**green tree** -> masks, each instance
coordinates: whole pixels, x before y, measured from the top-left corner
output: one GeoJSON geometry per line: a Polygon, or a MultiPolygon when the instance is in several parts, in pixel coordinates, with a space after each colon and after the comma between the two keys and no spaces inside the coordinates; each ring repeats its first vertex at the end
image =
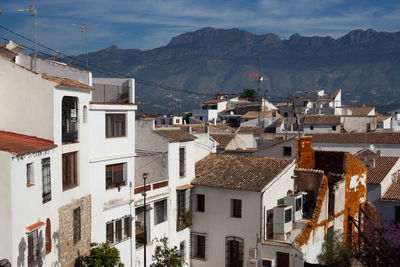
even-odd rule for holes
{"type": "Polygon", "coordinates": [[[346,267],[350,267],[351,263],[352,251],[350,246],[346,244],[343,244],[342,240],[342,235],[337,231],[328,231],[323,244],[322,245],[322,252],[318,256],[318,261],[322,264],[331,266],[346,267]]]}
{"type": "Polygon", "coordinates": [[[161,244],[157,245],[153,256],[152,256],[154,263],[151,264],[151,267],[162,267],[166,266],[171,267],[181,267],[185,264],[177,247],[175,246],[171,248],[168,247],[168,239],[167,237],[163,237],[160,241],[161,244]]]}
{"type": "Polygon", "coordinates": [[[113,266],[123,267],[124,265],[120,260],[120,255],[118,249],[114,247],[109,247],[111,246],[107,243],[91,243],[91,247],[89,256],[87,256],[83,257],[83,261],[86,265],[88,267],[115,267],[113,266]]]}
{"type": "Polygon", "coordinates": [[[240,98],[243,98],[248,100],[249,101],[253,102],[257,100],[257,93],[255,89],[244,89],[240,96],[240,98]]]}

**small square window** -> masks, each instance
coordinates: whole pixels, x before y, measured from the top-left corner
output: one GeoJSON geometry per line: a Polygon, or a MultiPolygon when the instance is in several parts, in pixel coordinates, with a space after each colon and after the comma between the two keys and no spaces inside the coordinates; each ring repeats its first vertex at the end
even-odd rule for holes
{"type": "Polygon", "coordinates": [[[334,131],[336,131],[336,126],[334,124],[332,127],[333,132],[334,131]]]}
{"type": "Polygon", "coordinates": [[[126,122],[125,114],[106,114],[106,137],[122,137],[126,136],[126,129],[125,120],[126,122]]]}
{"type": "Polygon", "coordinates": [[[290,147],[283,147],[283,155],[285,156],[289,156],[290,157],[292,152],[292,148],[290,147]]]}
{"type": "Polygon", "coordinates": [[[126,180],[126,168],[125,163],[120,163],[122,164],[106,165],[106,170],[105,174],[106,178],[105,182],[106,184],[106,189],[109,189],[117,187],[120,188],[121,186],[125,186],[126,180]]]}
{"type": "Polygon", "coordinates": [[[26,166],[26,175],[27,183],[27,187],[33,186],[34,184],[34,164],[32,163],[28,163],[26,166]]]}
{"type": "Polygon", "coordinates": [[[310,125],[310,130],[314,130],[314,126],[312,125],[310,125]]]}

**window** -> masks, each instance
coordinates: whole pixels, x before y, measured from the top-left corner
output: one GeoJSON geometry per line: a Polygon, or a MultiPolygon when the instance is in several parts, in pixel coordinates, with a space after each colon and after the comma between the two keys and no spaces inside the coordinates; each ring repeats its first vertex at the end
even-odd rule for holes
{"type": "Polygon", "coordinates": [[[73,240],[74,244],[78,242],[81,238],[81,208],[79,207],[73,210],[73,240]]]}
{"type": "Polygon", "coordinates": [[[180,244],[180,255],[183,260],[185,259],[185,241],[181,241],[180,244]]]}
{"type": "Polygon", "coordinates": [[[106,239],[108,243],[113,244],[114,242],[114,223],[112,222],[110,222],[106,224],[106,239]]]}
{"type": "Polygon", "coordinates": [[[314,126],[312,125],[310,125],[310,130],[314,130],[314,126]]]}
{"type": "Polygon", "coordinates": [[[124,137],[125,135],[125,114],[106,114],[106,137],[124,137]]]}
{"type": "Polygon", "coordinates": [[[125,184],[125,174],[124,170],[125,164],[123,163],[121,164],[107,165],[106,168],[106,189],[109,189],[117,187],[124,186],[125,184]]]}
{"type": "Polygon", "coordinates": [[[196,211],[200,212],[204,212],[205,210],[205,196],[202,194],[196,194],[197,198],[197,209],[196,211]]]}
{"type": "Polygon", "coordinates": [[[242,201],[238,199],[231,199],[231,217],[240,218],[242,217],[242,212],[241,208],[242,204],[242,201]]]}
{"type": "Polygon", "coordinates": [[[33,186],[34,184],[34,164],[32,163],[28,163],[26,166],[26,175],[27,183],[27,187],[33,186]]]}
{"type": "Polygon", "coordinates": [[[395,224],[399,224],[400,222],[400,206],[396,206],[395,209],[395,224]]]}
{"type": "Polygon", "coordinates": [[[292,151],[291,147],[283,147],[283,155],[285,156],[289,156],[290,158],[292,151]]]}
{"type": "Polygon", "coordinates": [[[262,260],[262,267],[272,267],[272,261],[270,260],[262,260]]]}
{"type": "Polygon", "coordinates": [[[72,152],[74,153],[67,153],[62,155],[62,164],[63,186],[63,190],[67,190],[74,187],[78,185],[77,178],[77,152],[72,152]]]}
{"type": "Polygon", "coordinates": [[[51,224],[50,219],[47,219],[46,222],[46,238],[45,242],[46,242],[45,244],[46,248],[46,254],[50,253],[51,251],[52,244],[51,239],[51,224]]]}
{"type": "Polygon", "coordinates": [[[131,236],[132,230],[131,232],[132,226],[132,217],[130,216],[124,218],[124,237],[125,239],[130,238],[131,238],[132,234],[131,236]]]}
{"type": "Polygon", "coordinates": [[[277,201],[277,205],[281,205],[284,204],[284,198],[279,199],[277,201]]]}
{"type": "Polygon", "coordinates": [[[288,117],[288,112],[284,112],[284,117],[288,117]]]}
{"type": "Polygon", "coordinates": [[[40,249],[38,239],[38,230],[35,230],[28,234],[28,267],[30,267],[37,266],[39,257],[40,257],[40,249]]]}
{"type": "Polygon", "coordinates": [[[167,220],[167,200],[163,200],[154,203],[154,210],[155,208],[154,216],[155,224],[158,224],[163,222],[167,220]]]}
{"type": "Polygon", "coordinates": [[[180,177],[183,177],[185,174],[185,148],[179,148],[179,169],[180,177]]]}
{"type": "Polygon", "coordinates": [[[51,200],[51,179],[50,162],[50,158],[45,158],[41,160],[42,166],[42,202],[45,203],[51,200]]]}
{"type": "Polygon", "coordinates": [[[301,206],[302,202],[301,204],[302,201],[302,198],[300,197],[296,199],[296,211],[302,210],[301,209],[302,204],[301,206]]]}
{"type": "Polygon", "coordinates": [[[288,209],[286,210],[285,211],[285,223],[287,223],[291,221],[292,219],[292,209],[288,209]]]}
{"type": "Polygon", "coordinates": [[[334,131],[336,131],[336,126],[334,124],[332,127],[333,132],[334,131]]]}
{"type": "Polygon", "coordinates": [[[148,240],[150,240],[150,224],[149,226],[150,218],[149,205],[146,205],[146,218],[144,215],[144,210],[145,210],[144,206],[139,207],[135,209],[135,230],[136,244],[136,248],[138,248],[147,244],[148,240]],[[146,227],[145,229],[144,221],[146,219],[146,227]]]}
{"type": "Polygon", "coordinates": [[[205,260],[206,259],[205,255],[206,257],[206,236],[203,234],[199,234],[193,233],[192,236],[192,257],[205,260]]]}
{"type": "Polygon", "coordinates": [[[179,124],[180,123],[180,119],[176,119],[176,124],[179,124]]]}
{"type": "Polygon", "coordinates": [[[116,233],[115,232],[116,238],[116,242],[120,242],[122,239],[122,219],[119,219],[115,221],[115,225],[116,233]]]}
{"type": "Polygon", "coordinates": [[[78,141],[78,99],[75,97],[64,96],[62,100],[62,142],[65,143],[75,142],[78,141]]]}
{"type": "Polygon", "coordinates": [[[184,229],[189,226],[191,222],[191,218],[189,214],[188,213],[190,204],[190,191],[182,190],[177,190],[177,231],[184,229]]]}

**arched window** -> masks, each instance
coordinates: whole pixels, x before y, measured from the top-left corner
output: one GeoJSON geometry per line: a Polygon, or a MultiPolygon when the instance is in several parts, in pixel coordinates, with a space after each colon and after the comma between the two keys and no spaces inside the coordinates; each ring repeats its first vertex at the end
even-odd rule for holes
{"type": "Polygon", "coordinates": [[[51,226],[50,219],[47,219],[46,222],[46,253],[50,253],[51,251],[52,244],[51,241],[51,226]]]}
{"type": "Polygon", "coordinates": [[[244,243],[242,238],[232,236],[230,237],[226,237],[226,267],[242,267],[243,265],[243,250],[244,248],[243,243],[244,243]]]}

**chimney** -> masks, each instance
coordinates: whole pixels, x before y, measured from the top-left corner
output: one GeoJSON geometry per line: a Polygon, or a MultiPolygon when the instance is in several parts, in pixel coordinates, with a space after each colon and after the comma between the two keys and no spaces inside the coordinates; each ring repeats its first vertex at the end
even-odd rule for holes
{"type": "Polygon", "coordinates": [[[187,129],[188,133],[191,134],[192,134],[192,128],[190,125],[187,129]]]}
{"type": "Polygon", "coordinates": [[[296,146],[297,166],[298,168],[313,169],[315,168],[315,151],[312,147],[312,137],[310,136],[305,136],[301,137],[297,137],[296,140],[296,146]]]}

